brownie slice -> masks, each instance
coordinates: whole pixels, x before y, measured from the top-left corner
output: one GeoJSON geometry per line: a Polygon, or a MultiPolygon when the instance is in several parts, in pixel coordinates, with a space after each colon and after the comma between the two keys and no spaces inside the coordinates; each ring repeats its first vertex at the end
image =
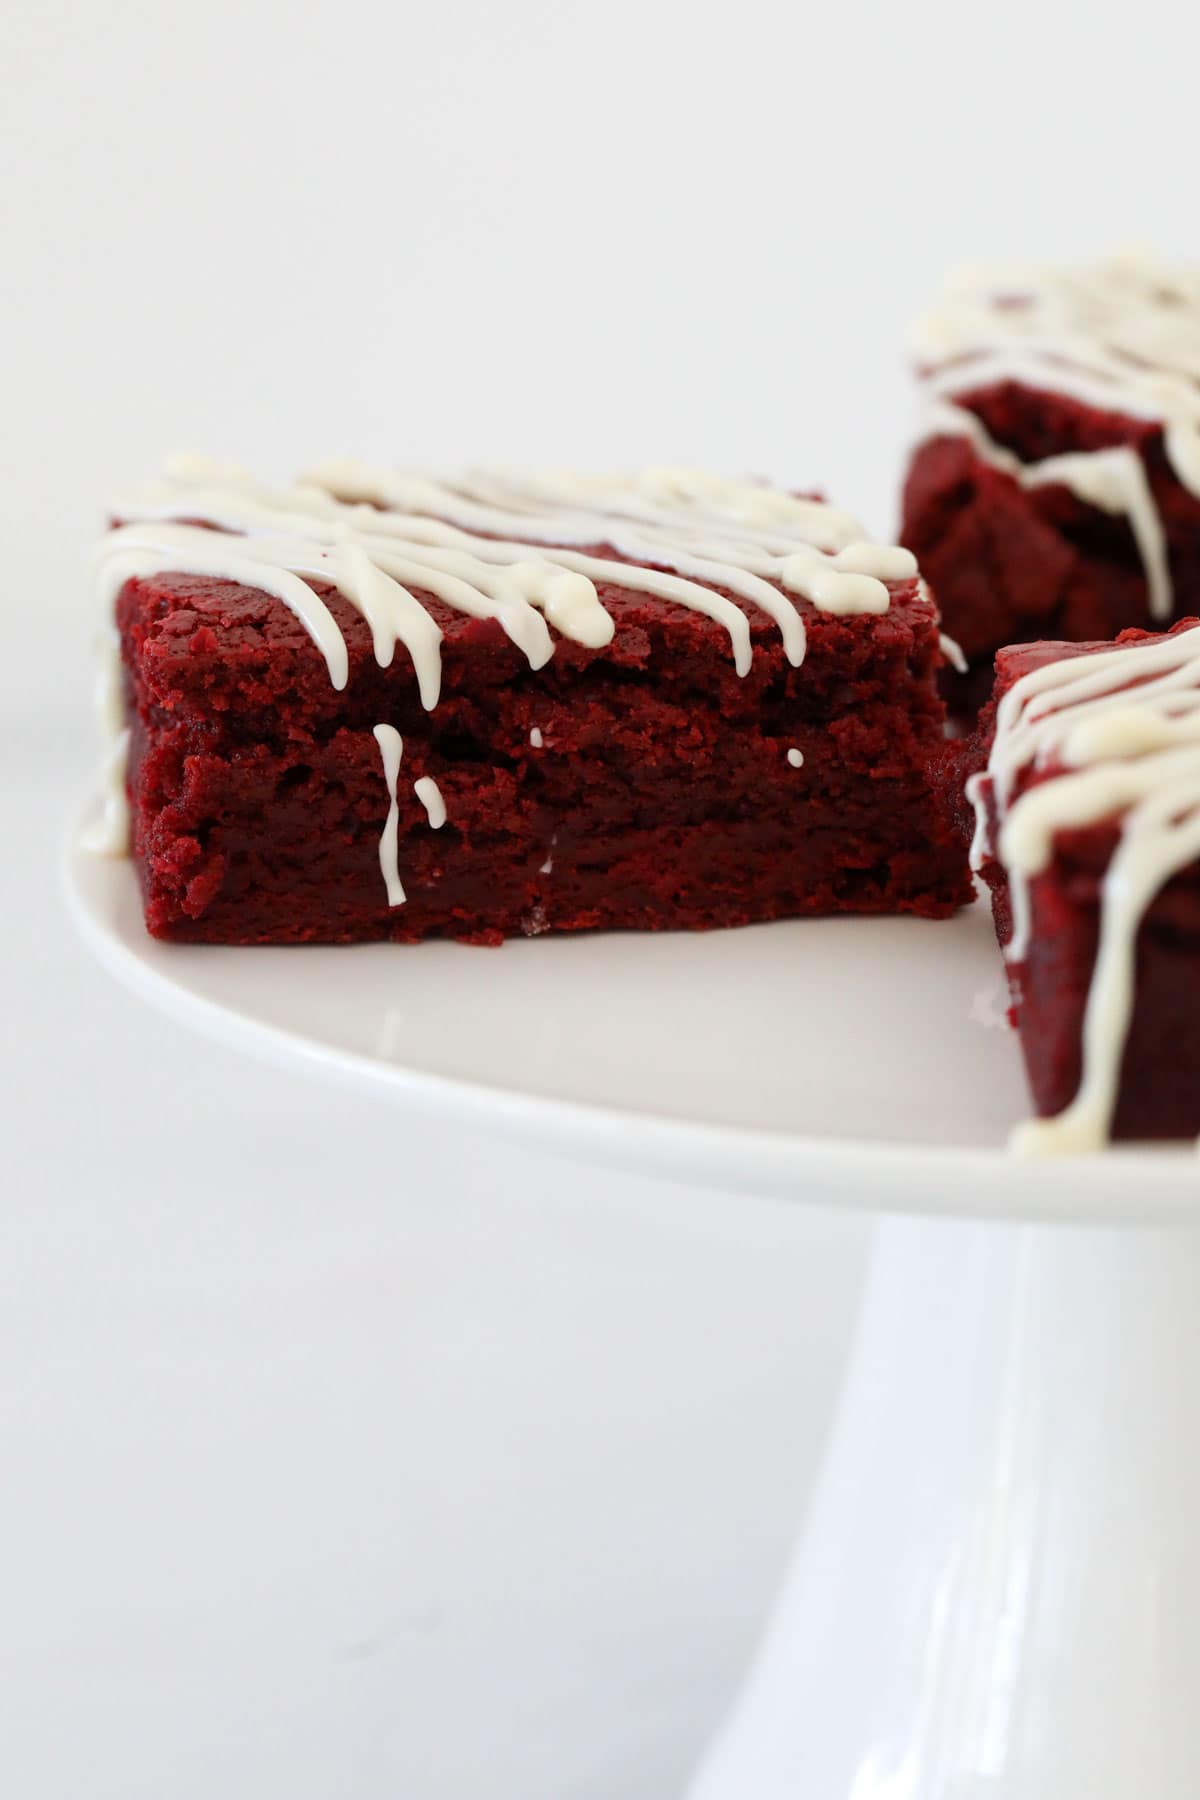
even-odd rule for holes
{"type": "MultiPolygon", "coordinates": [[[[604,644],[551,632],[549,657],[537,664],[496,617],[473,617],[410,583],[411,596],[441,633],[436,704],[403,648],[381,667],[371,623],[332,583],[308,576],[346,650],[342,685],[302,620],[276,595],[246,582],[178,566],[135,573],[118,586],[115,609],[130,735],[128,773],[132,842],[151,933],[179,941],[242,944],[416,940],[433,934],[493,944],[510,935],[604,927],[701,928],[828,912],[948,914],[970,897],[964,850],[946,793],[938,612],[915,576],[877,584],[883,611],[828,612],[773,580],[774,591],[802,620],[808,641],[799,664],[772,616],[710,578],[704,592],[746,615],[746,655],[733,653],[728,622],[637,588],[635,569],[674,567],[661,552],[636,566],[616,522],[611,542],[588,547],[613,576],[594,585],[612,631],[604,644]]],[[[240,551],[210,499],[182,482],[169,512],[213,527],[191,536],[240,551]]],[[[378,529],[359,499],[335,503],[336,523],[378,529]]],[[[541,537],[520,547],[525,560],[551,554],[541,537]]],[[[562,512],[563,529],[577,541],[577,515],[562,512]]],[[[287,504],[301,509],[310,490],[292,490],[287,504]]],[[[704,529],[733,528],[724,513],[704,529]]]]}
{"type": "Polygon", "coordinates": [[[1012,1004],[1035,1107],[1045,1124],[1023,1128],[1018,1141],[1037,1153],[1095,1148],[1107,1138],[1184,1138],[1200,1133],[1200,633],[1191,619],[1163,635],[1127,630],[1113,643],[1038,643],[999,652],[994,698],[980,718],[977,751],[987,766],[971,782],[980,821],[974,859],[991,890],[997,935],[1004,951],[1012,1004]]]}
{"type": "Polygon", "coordinates": [[[956,713],[969,717],[988,695],[993,655],[1004,644],[1045,639],[1072,641],[1109,640],[1125,627],[1160,628],[1200,610],[1200,469],[1196,449],[1200,402],[1200,294],[1194,276],[1138,264],[1120,263],[1084,272],[1046,271],[965,285],[926,322],[916,347],[926,408],[920,437],[904,484],[901,538],[917,555],[968,666],[965,674],[947,673],[946,686],[956,713]]]}

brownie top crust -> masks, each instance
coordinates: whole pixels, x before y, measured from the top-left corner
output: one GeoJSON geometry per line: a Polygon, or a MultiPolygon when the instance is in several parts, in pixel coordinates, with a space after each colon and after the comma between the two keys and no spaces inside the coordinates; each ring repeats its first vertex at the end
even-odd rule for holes
{"type": "Polygon", "coordinates": [[[827,614],[886,613],[890,597],[886,582],[912,580],[918,571],[911,552],[870,542],[852,517],[816,499],[686,471],[648,471],[632,477],[479,473],[450,481],[343,460],[324,464],[295,487],[271,488],[238,471],[186,457],[172,463],[166,479],[137,488],[113,503],[118,523],[100,546],[101,583],[110,601],[129,578],[172,572],[216,577],[282,600],[321,651],[334,689],[345,688],[349,671],[346,638],[318,589],[331,588],[368,622],[380,666],[389,666],[399,643],[408,651],[427,711],[438,702],[444,625],[418,592],[461,617],[494,619],[535,669],[555,654],[552,633],[597,650],[611,642],[615,624],[598,591],[604,583],[719,622],[727,633],[736,670],[744,676],[752,660],[750,617],[764,614],[775,624],[791,664],[803,662],[807,636],[798,597],[827,614]]]}

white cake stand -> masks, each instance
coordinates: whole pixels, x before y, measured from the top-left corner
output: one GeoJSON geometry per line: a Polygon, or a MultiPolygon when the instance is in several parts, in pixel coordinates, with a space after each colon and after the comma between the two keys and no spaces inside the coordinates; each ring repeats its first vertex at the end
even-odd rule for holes
{"type": "Polygon", "coordinates": [[[943,926],[907,921],[811,921],[701,937],[616,936],[522,942],[493,953],[450,945],[251,951],[158,946],[143,934],[131,868],[87,856],[74,833],[65,856],[66,887],[76,922],[102,961],[140,994],[210,1036],[452,1118],[476,1117],[579,1154],[737,1191],[864,1206],[884,1212],[851,1368],[823,1470],[775,1616],[737,1704],[690,1788],[689,1800],[1194,1800],[1200,1786],[1200,1163],[1191,1150],[1129,1151],[1059,1163],[1016,1163],[1002,1149],[1025,1104],[1016,1045],[1002,1023],[996,954],[982,910],[943,926]]]}

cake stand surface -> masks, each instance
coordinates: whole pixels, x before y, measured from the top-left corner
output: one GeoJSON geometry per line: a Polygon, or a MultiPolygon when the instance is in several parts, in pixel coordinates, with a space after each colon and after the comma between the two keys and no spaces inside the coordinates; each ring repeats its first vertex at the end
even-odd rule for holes
{"type": "Polygon", "coordinates": [[[982,909],[944,925],[907,921],[809,921],[706,936],[616,936],[522,942],[493,953],[450,945],[252,951],[160,946],[144,936],[131,867],[83,853],[75,829],[64,853],[66,891],[79,928],[109,969],[150,1001],[221,1040],[456,1120],[473,1117],[578,1154],[736,1191],[862,1206],[882,1211],[856,1345],[825,1462],[774,1617],[736,1705],[692,1783],[687,1800],[1196,1800],[1200,1773],[1200,1236],[1200,1161],[1191,1149],[1133,1150],[1062,1162],[1018,1163],[1002,1147],[1025,1103],[1016,1044],[1003,1024],[994,944],[982,909]]]}

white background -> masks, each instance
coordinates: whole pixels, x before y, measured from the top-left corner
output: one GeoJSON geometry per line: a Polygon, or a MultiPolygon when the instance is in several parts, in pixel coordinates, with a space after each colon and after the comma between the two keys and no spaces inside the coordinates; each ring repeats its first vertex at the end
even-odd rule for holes
{"type": "Polygon", "coordinates": [[[837,1382],[864,1250],[861,1227],[806,1210],[718,1200],[564,1166],[244,1065],[145,1014],[93,972],[68,934],[55,890],[55,848],[88,763],[86,548],[111,489],[181,445],[286,475],[331,452],[397,461],[688,462],[823,485],[879,529],[891,524],[908,408],[901,340],[947,267],[963,260],[1085,256],[1133,240],[1193,253],[1197,30],[1187,2],[848,0],[770,5],[324,3],[0,0],[0,418],[4,432],[2,624],[3,1214],[0,1260],[0,1791],[22,1800],[654,1800],[677,1793],[746,1656],[813,1468],[837,1382]]]}

